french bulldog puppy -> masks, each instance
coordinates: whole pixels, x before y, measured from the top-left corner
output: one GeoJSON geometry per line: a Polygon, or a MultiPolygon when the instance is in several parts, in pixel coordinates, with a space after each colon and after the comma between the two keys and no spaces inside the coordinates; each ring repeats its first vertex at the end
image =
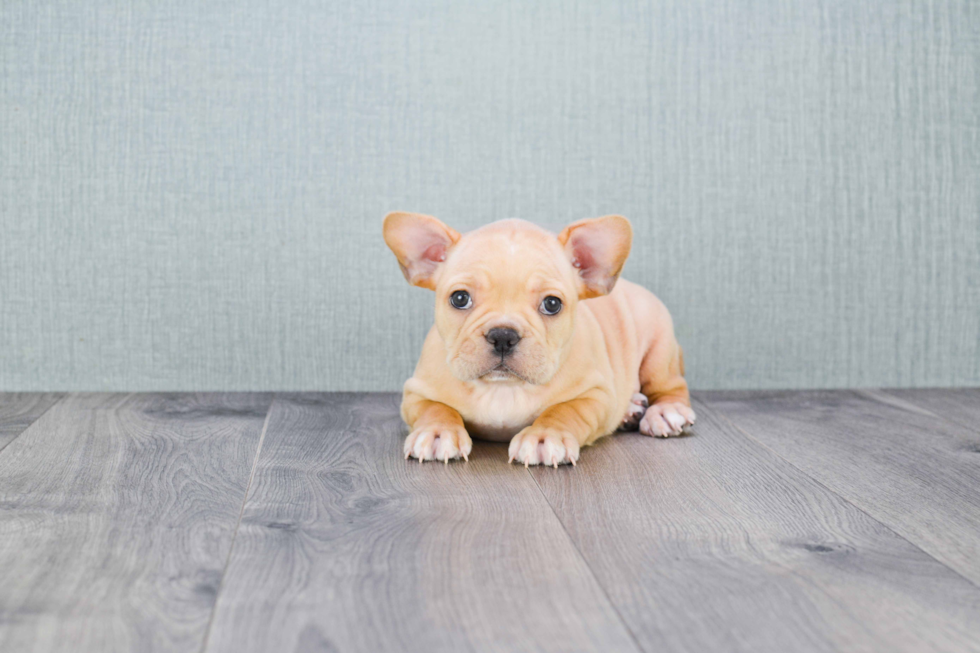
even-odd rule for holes
{"type": "Polygon", "coordinates": [[[683,357],[668,310],[650,291],[618,277],[630,251],[633,231],[627,218],[614,215],[574,222],[557,235],[516,218],[499,221],[462,235],[431,216],[398,212],[385,216],[383,234],[410,284],[436,291],[435,323],[426,339],[414,374],[404,385],[401,414],[411,431],[404,444],[405,458],[445,461],[468,456],[472,447],[471,437],[510,442],[509,459],[529,465],[576,464],[581,448],[618,429],[638,429],[647,436],[677,436],[695,421],[683,368],[683,357]]]}

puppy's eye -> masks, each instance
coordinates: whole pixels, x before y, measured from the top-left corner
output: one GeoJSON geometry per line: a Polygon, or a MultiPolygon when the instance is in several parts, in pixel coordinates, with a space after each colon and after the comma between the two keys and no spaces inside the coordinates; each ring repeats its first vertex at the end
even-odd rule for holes
{"type": "Polygon", "coordinates": [[[450,296],[450,303],[455,308],[463,310],[472,307],[472,299],[467,291],[460,290],[453,292],[450,296]]]}
{"type": "Polygon", "coordinates": [[[554,315],[560,312],[562,306],[562,302],[558,297],[552,296],[547,296],[542,302],[539,308],[540,312],[546,315],[554,315]]]}

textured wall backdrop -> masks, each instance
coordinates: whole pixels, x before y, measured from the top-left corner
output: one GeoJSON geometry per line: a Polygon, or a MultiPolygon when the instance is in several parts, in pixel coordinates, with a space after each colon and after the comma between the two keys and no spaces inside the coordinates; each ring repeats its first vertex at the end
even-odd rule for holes
{"type": "Polygon", "coordinates": [[[393,208],[431,213],[464,230],[499,217],[520,216],[551,225],[615,211],[633,219],[637,238],[625,275],[654,289],[673,311],[695,388],[980,384],[980,2],[911,0],[577,0],[493,2],[264,2],[260,0],[83,3],[4,0],[0,20],[0,389],[396,389],[411,371],[432,313],[432,295],[406,285],[380,237],[381,217],[393,208]]]}

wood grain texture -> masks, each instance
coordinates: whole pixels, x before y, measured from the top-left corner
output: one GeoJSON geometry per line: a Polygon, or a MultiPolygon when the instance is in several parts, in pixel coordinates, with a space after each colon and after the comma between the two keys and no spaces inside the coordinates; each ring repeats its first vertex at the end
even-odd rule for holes
{"type": "Polygon", "coordinates": [[[62,393],[0,393],[0,452],[4,449],[11,441],[19,435],[62,397],[62,393]]]}
{"type": "Polygon", "coordinates": [[[745,433],[964,576],[980,586],[980,433],[895,397],[869,391],[812,391],[800,392],[707,393],[707,402],[745,433]]]}
{"type": "Polygon", "coordinates": [[[700,402],[694,403],[700,419],[692,436],[662,441],[635,434],[620,435],[584,450],[578,469],[534,469],[534,477],[624,620],[646,651],[772,651],[980,651],[980,589],[777,456],[737,431],[700,402]]]}
{"type": "Polygon", "coordinates": [[[195,651],[201,647],[242,504],[271,395],[73,395],[64,399],[9,445],[0,460],[0,651],[48,651],[195,651]]]}
{"type": "Polygon", "coordinates": [[[875,392],[877,400],[882,400],[889,396],[902,400],[908,405],[917,406],[928,411],[937,418],[957,423],[969,432],[980,433],[980,388],[934,388],[928,389],[886,389],[875,392]]]}
{"type": "Polygon", "coordinates": [[[424,463],[403,460],[400,443],[406,432],[399,416],[397,395],[293,395],[276,399],[206,648],[210,652],[285,651],[636,651],[635,644],[524,468],[506,464],[506,446],[478,442],[468,463],[424,463]]]}

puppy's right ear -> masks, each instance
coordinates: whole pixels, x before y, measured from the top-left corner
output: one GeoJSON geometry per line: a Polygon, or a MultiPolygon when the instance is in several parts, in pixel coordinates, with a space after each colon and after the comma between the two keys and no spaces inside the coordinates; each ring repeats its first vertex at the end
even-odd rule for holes
{"type": "Polygon", "coordinates": [[[567,227],[559,234],[558,239],[572,263],[578,270],[582,285],[581,298],[585,299],[608,294],[614,287],[630,251],[632,239],[632,227],[627,219],[618,215],[610,215],[598,218],[581,220],[567,227]]]}
{"type": "Polygon", "coordinates": [[[396,256],[405,278],[413,285],[435,290],[435,277],[439,266],[445,259],[449,248],[459,240],[460,234],[432,216],[401,212],[388,213],[384,220],[383,232],[386,243],[396,256]]]}

